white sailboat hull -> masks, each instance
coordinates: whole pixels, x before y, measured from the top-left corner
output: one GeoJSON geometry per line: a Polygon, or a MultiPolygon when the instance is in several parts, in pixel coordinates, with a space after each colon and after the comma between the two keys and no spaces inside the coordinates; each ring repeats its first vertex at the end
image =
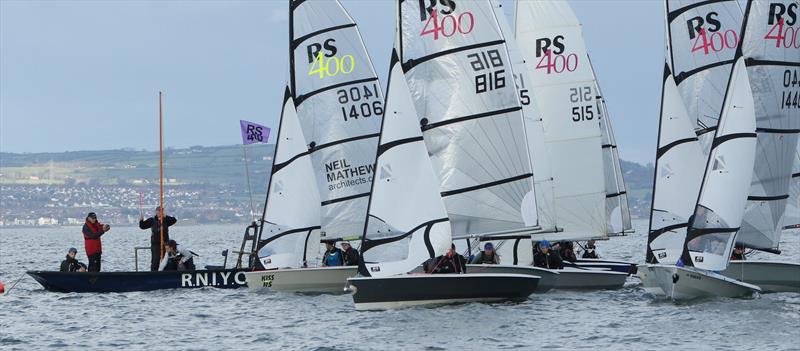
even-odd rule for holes
{"type": "Polygon", "coordinates": [[[618,289],[623,287],[627,279],[628,274],[609,270],[598,270],[570,268],[568,267],[557,271],[559,274],[559,278],[555,288],[558,289],[585,290],[618,289]]]}
{"type": "Polygon", "coordinates": [[[715,296],[736,298],[750,296],[761,291],[758,286],[738,281],[719,274],[689,267],[678,267],[673,265],[651,264],[639,265],[638,274],[642,280],[642,284],[646,292],[657,297],[666,297],[675,301],[684,301],[704,297],[711,297],[715,296]]]}
{"type": "Polygon", "coordinates": [[[800,292],[800,263],[773,261],[731,261],[727,269],[722,272],[723,275],[741,281],[759,286],[763,292],[800,292]]]}
{"type": "Polygon", "coordinates": [[[315,293],[326,293],[343,294],[347,279],[356,275],[358,266],[343,266],[341,267],[325,267],[282,269],[246,272],[245,276],[248,286],[252,290],[315,293]]]}

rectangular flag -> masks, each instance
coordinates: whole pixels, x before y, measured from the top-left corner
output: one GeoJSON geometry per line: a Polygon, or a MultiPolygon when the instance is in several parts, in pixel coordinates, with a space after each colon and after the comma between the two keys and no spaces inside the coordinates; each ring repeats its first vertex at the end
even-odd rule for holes
{"type": "Polygon", "coordinates": [[[243,144],[247,145],[254,143],[267,143],[270,131],[270,128],[259,124],[243,120],[240,120],[241,132],[242,134],[243,144]]]}

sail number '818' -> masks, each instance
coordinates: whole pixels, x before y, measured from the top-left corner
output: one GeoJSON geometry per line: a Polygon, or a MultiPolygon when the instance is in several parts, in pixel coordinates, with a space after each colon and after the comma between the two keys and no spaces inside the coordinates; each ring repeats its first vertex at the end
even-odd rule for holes
{"type": "Polygon", "coordinates": [[[592,90],[590,86],[583,86],[585,87],[570,88],[570,102],[581,104],[578,106],[572,106],[572,121],[574,122],[589,121],[594,119],[593,104],[594,102],[592,90]]]}
{"type": "Polygon", "coordinates": [[[473,31],[475,23],[474,15],[468,11],[458,14],[454,14],[456,7],[456,0],[438,0],[419,0],[420,21],[425,23],[420,34],[420,38],[431,34],[434,40],[438,40],[441,36],[447,38],[456,34],[465,35],[473,31]],[[443,7],[437,10],[437,4],[441,4],[443,7]]]}
{"type": "Polygon", "coordinates": [[[374,116],[380,116],[384,113],[381,100],[374,100],[379,98],[378,89],[376,84],[358,86],[342,89],[336,91],[338,101],[341,105],[342,117],[347,121],[361,117],[367,118],[374,116]]]}
{"type": "Polygon", "coordinates": [[[341,57],[335,56],[338,51],[334,38],[330,38],[321,43],[313,43],[307,46],[308,62],[311,66],[308,73],[309,77],[316,75],[321,79],[328,77],[336,76],[340,74],[350,74],[355,69],[355,60],[353,55],[345,55],[341,57]]]}
{"type": "Polygon", "coordinates": [[[478,94],[505,87],[505,69],[497,69],[505,67],[498,49],[491,49],[493,50],[481,51],[467,55],[465,56],[471,60],[470,64],[475,72],[482,72],[474,77],[475,87],[475,93],[478,94]],[[483,72],[488,70],[488,72],[483,72]]]}
{"type": "Polygon", "coordinates": [[[782,98],[780,104],[782,109],[800,108],[800,81],[798,78],[798,69],[788,69],[784,72],[783,81],[783,86],[787,89],[782,92],[782,98]],[[791,90],[793,87],[794,91],[791,90]]]}

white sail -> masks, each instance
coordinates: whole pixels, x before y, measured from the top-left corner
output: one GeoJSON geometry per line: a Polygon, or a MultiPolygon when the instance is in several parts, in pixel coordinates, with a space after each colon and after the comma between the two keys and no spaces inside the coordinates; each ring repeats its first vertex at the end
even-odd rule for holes
{"type": "Polygon", "coordinates": [[[755,104],[757,141],[756,160],[744,219],[736,240],[750,248],[777,248],[780,241],[784,214],[792,215],[786,212],[794,160],[800,127],[800,109],[797,101],[800,87],[800,39],[793,43],[785,42],[783,36],[790,35],[800,29],[798,25],[788,25],[797,21],[786,10],[799,7],[797,1],[782,0],[758,1],[748,2],[745,18],[745,30],[742,46],[755,104]]]}
{"type": "Polygon", "coordinates": [[[518,1],[516,5],[515,30],[516,38],[532,75],[534,94],[544,120],[544,137],[554,182],[556,225],[564,230],[558,237],[565,239],[577,239],[606,236],[605,188],[601,148],[601,132],[597,120],[596,91],[593,73],[589,64],[579,22],[566,2],[554,1],[518,1]]]}
{"type": "Polygon", "coordinates": [[[683,264],[707,270],[720,271],[726,269],[734,244],[734,240],[741,225],[751,181],[755,156],[756,138],[756,125],[753,99],[744,59],[740,56],[735,62],[725,96],[722,112],[710,151],[696,208],[690,222],[682,257],[683,264]]]}
{"type": "Polygon", "coordinates": [[[785,215],[783,221],[783,229],[800,228],[800,142],[798,142],[798,149],[795,158],[789,193],[789,198],[785,215]]]}
{"type": "Polygon", "coordinates": [[[687,112],[669,67],[665,64],[657,149],[655,161],[655,173],[646,262],[651,263],[661,263],[674,264],[681,257],[689,219],[694,210],[702,179],[705,160],[702,155],[700,143],[693,130],[693,124],[687,112]]]}
{"type": "Polygon", "coordinates": [[[428,259],[442,254],[451,246],[450,226],[445,208],[439,193],[439,182],[428,155],[419,125],[417,114],[397,54],[393,52],[386,97],[386,113],[383,120],[377,159],[377,177],[373,185],[368,212],[369,216],[362,243],[361,250],[367,270],[363,273],[373,276],[386,276],[409,272],[428,259]]]}
{"type": "Polygon", "coordinates": [[[416,1],[399,1],[397,49],[420,121],[429,154],[440,179],[440,188],[454,233],[480,233],[537,226],[533,179],[525,132],[525,127],[504,39],[489,1],[470,1],[427,3],[416,1]]]}
{"type": "Polygon", "coordinates": [[[356,25],[338,1],[309,1],[295,0],[290,3],[290,75],[298,116],[310,150],[322,207],[321,218],[322,236],[337,238],[361,234],[364,227],[369,193],[374,173],[374,163],[381,119],[383,114],[383,98],[379,82],[356,25]]]}
{"type": "Polygon", "coordinates": [[[597,94],[596,99],[602,138],[602,150],[606,195],[607,235],[612,236],[623,235],[633,230],[631,221],[628,198],[621,167],[617,144],[615,139],[612,125],[605,100],[596,77],[595,76],[596,90],[597,94]]]}
{"type": "Polygon", "coordinates": [[[741,35],[742,11],[737,0],[706,1],[702,0],[666,0],[667,34],[670,67],[690,117],[696,123],[695,128],[703,146],[703,151],[707,156],[722,107],[723,100],[737,46],[741,35]]]}
{"type": "Polygon", "coordinates": [[[291,94],[287,86],[284,98],[272,167],[268,188],[264,216],[264,221],[258,245],[258,257],[264,268],[296,268],[305,266],[307,262],[319,262],[320,201],[313,169],[291,94]]]}
{"type": "Polygon", "coordinates": [[[557,230],[554,193],[554,184],[544,138],[544,127],[541,113],[532,90],[531,70],[533,66],[527,64],[523,57],[508,21],[501,0],[492,0],[492,6],[499,25],[505,39],[509,57],[524,118],[528,147],[533,170],[538,220],[542,232],[553,232],[557,230]]]}

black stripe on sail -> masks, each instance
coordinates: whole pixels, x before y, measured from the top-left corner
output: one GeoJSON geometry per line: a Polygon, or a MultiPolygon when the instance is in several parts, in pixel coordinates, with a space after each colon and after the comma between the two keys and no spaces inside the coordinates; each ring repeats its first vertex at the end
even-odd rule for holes
{"type": "Polygon", "coordinates": [[[698,140],[697,136],[693,138],[686,138],[677,140],[657,149],[657,153],[656,158],[659,158],[664,155],[667,151],[676,146],[685,143],[696,141],[698,141],[698,140]]]}
{"type": "Polygon", "coordinates": [[[299,6],[307,0],[293,0],[290,5],[290,11],[293,11],[299,6]]]}
{"type": "Polygon", "coordinates": [[[758,134],[754,133],[732,133],[734,134],[723,135],[725,136],[718,137],[713,141],[711,149],[714,149],[723,143],[732,140],[740,138],[756,138],[758,134]]]}
{"type": "Polygon", "coordinates": [[[724,60],[711,64],[695,68],[689,71],[679,73],[675,78],[676,85],[678,85],[684,80],[695,74],[715,67],[722,66],[728,64],[732,64],[735,60],[724,60]]]}
{"type": "Polygon", "coordinates": [[[321,229],[321,226],[311,226],[313,227],[308,227],[293,229],[285,231],[266,239],[259,241],[256,251],[258,251],[272,241],[290,234],[303,233],[310,232],[316,229],[321,229]]]}
{"type": "Polygon", "coordinates": [[[411,235],[422,228],[427,227],[425,232],[426,232],[425,240],[426,244],[429,248],[429,251],[433,251],[428,236],[431,227],[436,223],[445,222],[449,220],[448,218],[441,218],[425,222],[420,224],[409,231],[398,236],[376,239],[372,240],[367,238],[364,239],[361,245],[361,249],[362,257],[365,252],[369,249],[373,247],[398,241],[403,239],[411,235]]]}
{"type": "Polygon", "coordinates": [[[521,107],[511,107],[513,108],[508,108],[494,111],[490,111],[482,113],[460,117],[449,119],[434,123],[428,124],[422,126],[422,130],[424,131],[454,123],[464,122],[465,121],[498,115],[518,111],[522,109],[521,107]]]}
{"type": "Polygon", "coordinates": [[[616,148],[617,146],[613,144],[606,144],[602,145],[602,148],[616,148]]]}
{"type": "Polygon", "coordinates": [[[800,173],[793,173],[791,177],[793,178],[800,177],[800,173]]]}
{"type": "Polygon", "coordinates": [[[370,195],[369,191],[364,193],[358,194],[329,200],[323,201],[321,202],[321,206],[325,206],[333,204],[340,202],[346,201],[368,196],[370,195]]]}
{"type": "Polygon", "coordinates": [[[317,35],[337,30],[346,28],[355,27],[356,25],[354,22],[349,24],[339,25],[315,31],[293,40],[291,46],[291,50],[295,50],[301,43],[308,39],[317,35]]]}
{"type": "Polygon", "coordinates": [[[273,165],[271,174],[273,175],[275,174],[293,162],[297,159],[311,153],[311,151],[306,151],[301,153],[294,156],[288,160],[284,162],[276,164],[273,165]]]}
{"type": "Polygon", "coordinates": [[[734,233],[740,230],[740,226],[735,228],[689,228],[687,234],[685,241],[687,243],[692,240],[698,237],[705,235],[727,233],[734,233]]]}
{"type": "Polygon", "coordinates": [[[713,132],[717,130],[717,126],[711,126],[713,127],[708,127],[698,130],[695,131],[695,134],[698,136],[709,133],[709,132],[713,132]]]}
{"type": "Polygon", "coordinates": [[[302,95],[298,95],[295,100],[295,105],[298,106],[305,100],[310,98],[320,93],[345,86],[355,84],[377,81],[379,79],[376,77],[371,77],[373,78],[368,78],[357,80],[340,83],[318,89],[307,93],[302,95]]]}
{"type": "Polygon", "coordinates": [[[789,194],[784,194],[786,195],[768,196],[748,196],[747,200],[754,201],[775,201],[787,199],[789,198],[789,194]]]}
{"type": "Polygon", "coordinates": [[[610,198],[617,197],[623,195],[627,193],[626,191],[623,191],[621,192],[609,194],[606,195],[606,198],[610,198]]]}
{"type": "Polygon", "coordinates": [[[422,136],[414,137],[395,140],[379,146],[378,149],[378,156],[379,156],[390,149],[397,146],[405,144],[424,140],[422,136]]]}
{"type": "Polygon", "coordinates": [[[469,50],[479,48],[503,44],[505,43],[505,40],[496,40],[488,42],[469,45],[450,49],[438,52],[425,56],[415,59],[411,59],[403,63],[403,69],[405,73],[412,69],[416,66],[427,61],[446,55],[450,54],[469,50]]]}
{"type": "Polygon", "coordinates": [[[655,230],[651,231],[649,234],[649,242],[651,242],[656,238],[662,234],[668,232],[672,231],[676,229],[688,227],[688,223],[680,223],[671,225],[655,230]]]}
{"type": "Polygon", "coordinates": [[[340,144],[363,139],[367,139],[379,137],[380,133],[373,133],[371,134],[367,134],[339,140],[315,146],[311,152],[317,151],[322,149],[340,144]]]}
{"type": "Polygon", "coordinates": [[[676,10],[668,13],[668,22],[672,22],[679,16],[685,12],[697,7],[698,7],[719,2],[729,1],[731,0],[706,0],[691,4],[676,10]]]}
{"type": "Polygon", "coordinates": [[[519,245],[521,239],[520,238],[516,238],[518,239],[515,239],[513,247],[513,265],[517,265],[518,263],[518,252],[517,252],[519,245]]]}
{"type": "Polygon", "coordinates": [[[441,196],[444,197],[455,195],[467,192],[478,190],[495,186],[516,181],[525,179],[533,176],[532,173],[527,173],[521,175],[509,178],[486,183],[464,188],[441,192],[441,196]]]}
{"type": "Polygon", "coordinates": [[[800,133],[800,129],[787,129],[767,128],[756,128],[756,132],[759,133],[781,134],[796,134],[800,133]]]}
{"type": "Polygon", "coordinates": [[[753,66],[767,65],[772,66],[781,66],[800,67],[800,62],[786,61],[765,60],[761,60],[750,58],[745,59],[746,66],[750,67],[753,66]]]}

